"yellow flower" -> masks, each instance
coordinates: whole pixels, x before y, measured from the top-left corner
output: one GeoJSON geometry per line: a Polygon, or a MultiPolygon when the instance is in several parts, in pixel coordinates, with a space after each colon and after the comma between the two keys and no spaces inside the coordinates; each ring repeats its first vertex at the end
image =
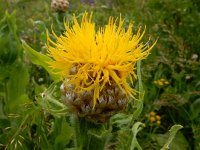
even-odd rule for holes
{"type": "Polygon", "coordinates": [[[170,84],[169,81],[165,80],[167,79],[162,78],[158,80],[153,81],[155,82],[153,83],[156,84],[160,86],[162,86],[170,84]]]}
{"type": "Polygon", "coordinates": [[[133,25],[130,23],[127,29],[123,28],[124,21],[120,16],[119,20],[115,19],[112,17],[109,18],[107,25],[97,28],[94,22],[92,22],[92,14],[89,15],[87,12],[83,15],[81,23],[79,23],[74,14],[72,27],[69,24],[69,22],[64,22],[66,32],[59,36],[52,32],[56,40],[55,42],[48,37],[47,47],[49,54],[54,60],[53,62],[49,62],[50,66],[64,79],[69,79],[68,83],[75,85],[75,89],[78,94],[84,91],[93,91],[93,108],[99,98],[100,93],[106,84],[110,84],[114,83],[128,96],[134,97],[137,91],[130,87],[127,81],[129,78],[132,82],[132,78],[136,78],[135,70],[135,66],[136,62],[140,60],[145,58],[150,52],[156,42],[152,46],[148,47],[147,44],[140,42],[145,32],[145,30],[141,33],[140,28],[135,35],[132,30],[133,25]]]}
{"type": "Polygon", "coordinates": [[[167,84],[165,85],[169,84],[169,81],[165,81],[164,84],[167,84]]]}
{"type": "Polygon", "coordinates": [[[161,123],[161,121],[156,121],[156,124],[160,125],[161,123]]]}
{"type": "Polygon", "coordinates": [[[156,119],[159,121],[161,117],[158,115],[156,115],[156,119]]]}
{"type": "Polygon", "coordinates": [[[157,114],[156,113],[152,111],[151,113],[150,111],[150,116],[154,116],[153,117],[157,114]]]}
{"type": "Polygon", "coordinates": [[[163,78],[161,78],[160,81],[162,82],[167,81],[163,78]]]}
{"type": "Polygon", "coordinates": [[[158,85],[163,86],[164,85],[162,81],[160,80],[158,80],[158,85]]]}
{"type": "Polygon", "coordinates": [[[156,120],[156,118],[155,117],[151,117],[149,118],[150,122],[155,122],[156,120]]]}

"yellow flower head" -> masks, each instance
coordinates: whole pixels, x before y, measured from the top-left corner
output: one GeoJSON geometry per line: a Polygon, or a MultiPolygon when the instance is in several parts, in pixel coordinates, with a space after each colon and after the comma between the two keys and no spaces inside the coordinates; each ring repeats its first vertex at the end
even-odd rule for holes
{"type": "Polygon", "coordinates": [[[52,68],[54,68],[56,73],[60,74],[63,79],[68,79],[70,84],[75,84],[75,90],[77,93],[85,91],[93,91],[93,107],[94,107],[99,97],[100,93],[106,84],[110,84],[114,83],[128,96],[134,96],[136,91],[130,87],[127,81],[128,78],[132,80],[132,77],[136,78],[136,75],[134,71],[136,62],[146,57],[155,44],[156,42],[150,47],[140,42],[145,32],[140,33],[140,28],[135,35],[132,30],[133,25],[130,23],[127,29],[123,28],[124,21],[120,16],[119,20],[110,17],[106,26],[96,28],[95,24],[92,20],[92,14],[84,13],[81,23],[79,23],[74,14],[73,23],[71,27],[68,21],[64,23],[66,31],[60,36],[58,36],[53,32],[57,42],[53,42],[48,36],[47,46],[49,54],[55,61],[49,63],[52,68]]]}
{"type": "Polygon", "coordinates": [[[170,84],[169,81],[165,80],[167,79],[162,78],[158,80],[153,81],[155,82],[153,83],[156,84],[160,86],[162,86],[170,84]]]}

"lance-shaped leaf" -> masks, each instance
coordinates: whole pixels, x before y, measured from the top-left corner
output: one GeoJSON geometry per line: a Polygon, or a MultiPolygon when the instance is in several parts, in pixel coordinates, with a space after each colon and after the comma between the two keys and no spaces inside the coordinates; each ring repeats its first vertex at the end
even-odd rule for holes
{"type": "Polygon", "coordinates": [[[131,144],[130,150],[134,150],[136,147],[138,150],[142,150],[142,149],[137,140],[136,136],[139,131],[142,130],[143,126],[144,128],[144,124],[140,122],[137,122],[133,125],[132,130],[133,136],[131,144]]]}
{"type": "Polygon", "coordinates": [[[46,69],[49,73],[55,82],[57,82],[61,80],[61,77],[55,73],[51,67],[50,67],[48,63],[54,60],[51,59],[51,58],[45,55],[40,53],[33,49],[24,41],[22,41],[22,45],[24,49],[26,54],[33,64],[39,65],[46,69]]]}
{"type": "Polygon", "coordinates": [[[174,125],[174,127],[173,125],[169,131],[170,133],[168,140],[167,140],[165,145],[163,146],[161,150],[168,150],[170,145],[174,138],[177,132],[182,128],[184,127],[180,125],[174,125]]]}

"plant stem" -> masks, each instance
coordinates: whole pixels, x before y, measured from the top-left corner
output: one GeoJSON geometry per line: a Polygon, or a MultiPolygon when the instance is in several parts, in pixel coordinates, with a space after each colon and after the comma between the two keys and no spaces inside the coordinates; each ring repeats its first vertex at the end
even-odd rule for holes
{"type": "Polygon", "coordinates": [[[72,125],[74,129],[75,138],[74,139],[75,145],[78,150],[102,150],[104,149],[109,136],[110,131],[105,129],[105,128],[104,124],[96,124],[89,121],[84,118],[81,118],[76,116],[72,116],[71,121],[72,125]]]}

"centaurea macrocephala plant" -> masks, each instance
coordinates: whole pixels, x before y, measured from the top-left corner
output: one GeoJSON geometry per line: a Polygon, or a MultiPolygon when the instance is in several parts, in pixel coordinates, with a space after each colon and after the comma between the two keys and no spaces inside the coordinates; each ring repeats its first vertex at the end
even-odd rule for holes
{"type": "Polygon", "coordinates": [[[102,121],[114,114],[118,111],[124,109],[127,103],[129,97],[135,98],[137,91],[130,86],[128,80],[133,82],[133,78],[136,78],[135,70],[136,70],[135,66],[136,62],[147,57],[156,43],[149,47],[141,42],[141,40],[145,32],[145,29],[142,33],[140,28],[135,35],[132,31],[133,26],[130,22],[126,30],[123,26],[124,20],[120,17],[119,19],[109,18],[107,25],[98,28],[92,20],[92,14],[85,13],[83,15],[80,24],[74,14],[72,27],[68,22],[64,22],[65,27],[65,31],[62,35],[58,36],[52,31],[55,38],[55,42],[48,36],[47,48],[49,55],[54,61],[49,62],[50,67],[54,69],[55,73],[59,74],[62,78],[63,84],[61,88],[65,96],[64,99],[80,116],[88,116],[91,118],[98,118],[102,121]],[[100,116],[105,112],[109,115],[103,117],[102,120],[100,116]]]}

